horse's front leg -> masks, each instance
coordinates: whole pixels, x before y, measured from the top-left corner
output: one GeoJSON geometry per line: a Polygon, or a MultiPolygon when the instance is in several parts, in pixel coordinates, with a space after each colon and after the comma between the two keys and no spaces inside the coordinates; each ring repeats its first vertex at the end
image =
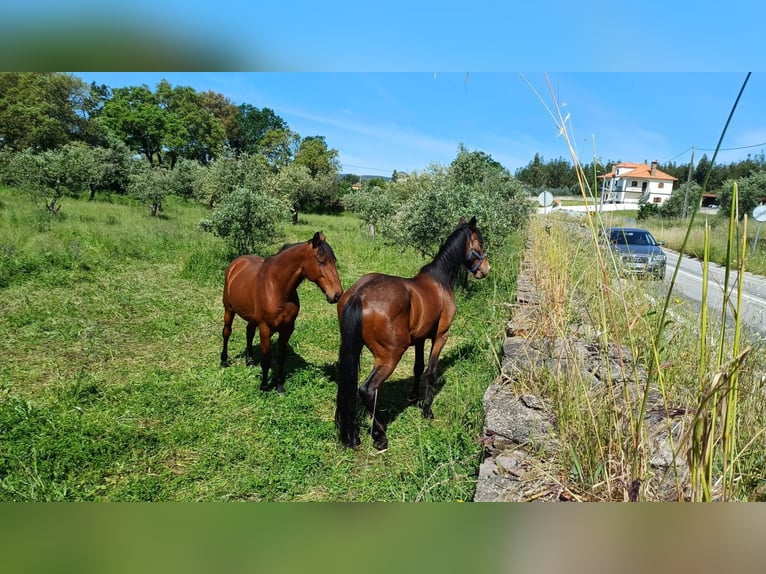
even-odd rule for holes
{"type": "Polygon", "coordinates": [[[288,322],[279,330],[278,350],[276,370],[276,386],[278,394],[284,394],[285,372],[285,365],[287,353],[288,343],[293,332],[295,323],[293,322],[288,322]]]}
{"type": "Polygon", "coordinates": [[[262,380],[259,388],[263,391],[267,391],[270,387],[268,383],[268,374],[271,364],[271,332],[268,326],[265,322],[260,324],[259,329],[261,356],[262,380]]]}
{"type": "Polygon", "coordinates": [[[434,395],[433,385],[438,364],[440,354],[447,340],[448,332],[434,338],[429,358],[429,363],[426,372],[425,381],[424,396],[422,406],[422,413],[424,418],[432,419],[434,416],[431,407],[433,401],[434,395]]]}
{"type": "Polygon", "coordinates": [[[250,321],[247,323],[246,336],[246,363],[247,367],[255,365],[255,360],[253,346],[253,342],[255,334],[258,324],[254,321],[250,321]]]}
{"type": "Polygon", "coordinates": [[[407,399],[410,404],[416,404],[420,395],[420,380],[425,367],[424,356],[424,352],[425,340],[414,343],[415,352],[414,375],[412,389],[407,399]]]}
{"type": "Polygon", "coordinates": [[[222,331],[222,351],[220,357],[220,363],[221,367],[227,367],[231,365],[228,358],[228,343],[232,330],[232,324],[235,316],[234,312],[227,308],[225,308],[224,315],[224,325],[222,331]]]}

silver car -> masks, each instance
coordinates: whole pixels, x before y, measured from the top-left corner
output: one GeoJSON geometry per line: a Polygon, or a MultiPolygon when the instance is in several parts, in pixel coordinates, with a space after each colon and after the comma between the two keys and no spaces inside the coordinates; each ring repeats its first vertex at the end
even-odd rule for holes
{"type": "Polygon", "coordinates": [[[665,242],[657,242],[650,232],[646,229],[630,227],[613,227],[605,230],[611,248],[621,263],[621,271],[628,274],[660,280],[664,279],[666,268],[666,256],[661,247],[665,242]]]}

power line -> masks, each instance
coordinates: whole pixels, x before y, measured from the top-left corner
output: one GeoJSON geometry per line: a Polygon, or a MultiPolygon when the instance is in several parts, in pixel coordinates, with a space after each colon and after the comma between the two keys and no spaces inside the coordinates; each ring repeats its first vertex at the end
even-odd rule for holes
{"type": "MultiPolygon", "coordinates": [[[[678,157],[693,149],[701,151],[715,151],[715,148],[703,148],[694,146],[690,146],[666,161],[665,163],[671,162],[678,157]]],[[[758,147],[766,146],[766,142],[755,144],[744,146],[735,147],[727,148],[721,148],[717,151],[735,151],[744,149],[748,149],[758,147]]]]}
{"type": "Polygon", "coordinates": [[[393,171],[389,169],[375,168],[371,167],[361,166],[350,164],[343,164],[344,171],[347,168],[352,168],[368,170],[373,171],[386,172],[390,172],[393,171]]]}
{"type": "MultiPolygon", "coordinates": [[[[730,148],[720,148],[719,151],[734,151],[744,149],[752,148],[766,145],[766,142],[745,146],[736,147],[730,148]]],[[[695,148],[704,151],[715,151],[715,149],[705,148],[695,148]]]]}

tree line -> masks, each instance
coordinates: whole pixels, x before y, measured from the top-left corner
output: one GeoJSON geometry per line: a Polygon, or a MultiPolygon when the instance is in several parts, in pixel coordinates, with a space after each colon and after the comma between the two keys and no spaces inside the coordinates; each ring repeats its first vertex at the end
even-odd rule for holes
{"type": "MultiPolygon", "coordinates": [[[[749,177],[755,173],[766,170],[766,154],[762,151],[754,155],[749,154],[744,160],[727,164],[713,164],[711,170],[711,160],[704,153],[694,165],[672,162],[658,163],[658,169],[677,179],[675,187],[690,183],[701,187],[709,169],[710,175],[707,186],[708,192],[717,194],[722,191],[727,182],[749,177]]],[[[514,176],[534,190],[551,190],[561,195],[571,194],[576,196],[581,194],[576,170],[572,163],[562,158],[547,161],[538,153],[527,165],[516,170],[514,176]]],[[[582,168],[594,191],[598,190],[600,183],[596,178],[610,172],[613,166],[623,160],[610,160],[604,163],[594,162],[582,164],[582,168]]]]}
{"type": "MultiPolygon", "coordinates": [[[[581,193],[573,164],[561,158],[546,162],[540,155],[512,174],[486,153],[460,147],[450,166],[432,165],[417,173],[394,172],[390,179],[341,175],[337,149],[330,149],[322,135],[301,136],[270,108],[234,103],[223,94],[160,82],[153,88],[145,85],[116,88],[86,82],[70,73],[14,73],[0,73],[0,184],[13,186],[32,196],[51,216],[59,212],[64,198],[85,196],[93,201],[99,193],[124,194],[147,206],[152,217],[162,213],[164,199],[171,195],[206,204],[211,215],[199,223],[201,228],[226,238],[234,252],[254,251],[275,232],[280,222],[296,222],[301,212],[356,212],[371,229],[389,240],[415,246],[426,254],[453,227],[458,215],[483,214],[490,241],[500,241],[507,229],[522,226],[529,212],[525,198],[545,189],[560,193],[581,193]],[[361,191],[353,188],[355,183],[363,183],[361,191]]],[[[761,173],[766,165],[762,154],[728,166],[713,166],[708,190],[740,180],[753,197],[766,196],[754,174],[761,173]]],[[[697,192],[711,162],[704,155],[692,171],[691,195],[697,192]]],[[[668,163],[659,168],[685,182],[689,166],[668,163]]],[[[593,183],[609,166],[593,163],[582,167],[593,183]]],[[[680,205],[677,195],[668,205],[680,205]]]]}
{"type": "Polygon", "coordinates": [[[349,174],[341,175],[337,150],[329,148],[323,135],[301,136],[270,108],[259,109],[247,103],[236,105],[223,95],[160,81],[154,89],[146,85],[117,88],[87,83],[69,73],[0,73],[0,182],[26,192],[52,215],[58,213],[65,198],[86,196],[92,201],[101,193],[124,194],[147,206],[152,217],[162,213],[164,199],[171,195],[205,204],[211,211],[199,224],[200,228],[225,238],[233,253],[254,252],[277,233],[280,222],[296,222],[301,212],[354,211],[386,240],[411,245],[427,254],[452,230],[460,215],[482,215],[488,240],[499,244],[509,229],[522,226],[529,211],[523,187],[507,170],[486,154],[461,147],[449,168],[433,164],[420,173],[393,173],[391,178],[365,178],[361,191],[353,188],[362,178],[349,174]]]}

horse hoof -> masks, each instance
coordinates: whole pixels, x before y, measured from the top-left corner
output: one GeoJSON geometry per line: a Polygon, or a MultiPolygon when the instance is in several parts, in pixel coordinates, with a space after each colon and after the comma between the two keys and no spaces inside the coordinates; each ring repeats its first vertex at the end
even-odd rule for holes
{"type": "Polygon", "coordinates": [[[388,442],[387,438],[383,438],[378,440],[374,440],[373,442],[373,446],[379,451],[383,451],[387,449],[388,447],[388,442]]]}
{"type": "Polygon", "coordinates": [[[434,415],[431,409],[429,407],[427,410],[423,410],[423,417],[426,419],[434,419],[434,415]]]}
{"type": "Polygon", "coordinates": [[[343,446],[350,449],[357,450],[359,447],[361,443],[358,439],[354,440],[342,439],[341,442],[343,446]]]}
{"type": "Polygon", "coordinates": [[[231,363],[227,360],[221,360],[220,365],[221,368],[226,368],[231,366],[231,363]]]}
{"type": "Polygon", "coordinates": [[[270,386],[267,384],[262,383],[259,388],[261,389],[259,390],[266,392],[270,390],[270,386]]]}
{"type": "Polygon", "coordinates": [[[358,431],[353,431],[349,434],[341,433],[339,437],[341,442],[345,447],[357,450],[361,444],[361,441],[359,436],[358,431]]]}
{"type": "Polygon", "coordinates": [[[280,395],[284,395],[285,394],[285,390],[283,385],[277,385],[276,389],[278,394],[280,395]]]}

